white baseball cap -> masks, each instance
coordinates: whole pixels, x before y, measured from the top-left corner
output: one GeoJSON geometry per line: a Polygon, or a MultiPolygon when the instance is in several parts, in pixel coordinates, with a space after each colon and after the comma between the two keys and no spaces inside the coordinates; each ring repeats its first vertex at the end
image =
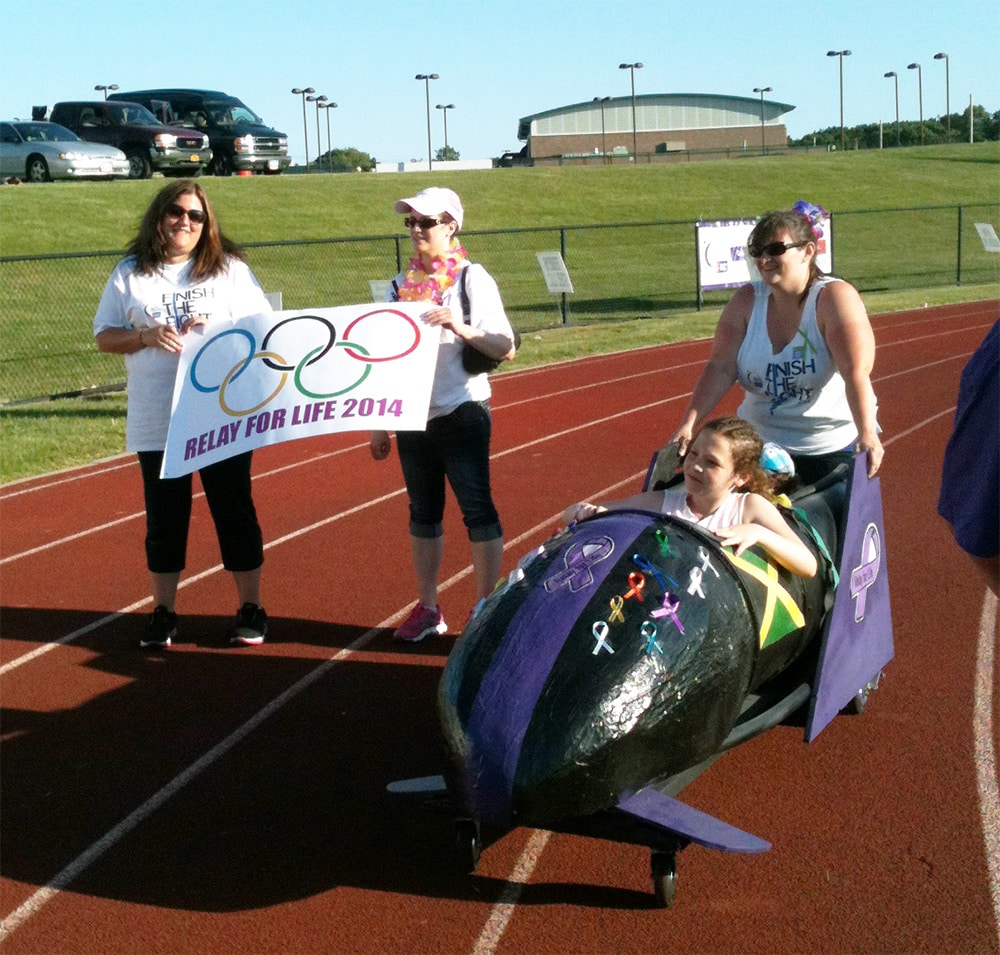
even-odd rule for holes
{"type": "Polygon", "coordinates": [[[411,211],[421,216],[431,216],[447,214],[457,223],[459,229],[462,227],[464,212],[459,196],[451,189],[440,187],[428,187],[409,198],[397,200],[394,207],[396,213],[405,214],[411,211]]]}

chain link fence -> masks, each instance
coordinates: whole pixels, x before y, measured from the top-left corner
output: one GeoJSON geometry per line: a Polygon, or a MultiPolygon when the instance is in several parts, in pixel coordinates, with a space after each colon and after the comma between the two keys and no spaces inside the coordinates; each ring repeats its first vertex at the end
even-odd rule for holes
{"type": "MultiPolygon", "coordinates": [[[[463,243],[473,261],[481,262],[497,280],[511,322],[523,332],[551,326],[666,317],[698,307],[694,221],[666,221],[649,223],[508,230],[463,233],[463,243]],[[562,253],[575,290],[570,296],[548,293],[535,253],[557,250],[562,253]]],[[[106,280],[121,252],[0,258],[0,404],[120,387],[125,378],[122,357],[97,353],[90,325],[106,280]]],[[[981,204],[839,212],[834,215],[834,272],[866,291],[993,283],[1000,279],[1000,256],[985,251],[975,223],[1000,223],[1000,204],[981,204]]],[[[405,235],[361,238],[255,243],[245,246],[248,261],[267,292],[281,292],[283,309],[298,310],[362,303],[373,299],[370,282],[392,278],[409,257],[410,245],[405,235]]],[[[720,307],[732,292],[705,292],[704,306],[720,307]]]]}

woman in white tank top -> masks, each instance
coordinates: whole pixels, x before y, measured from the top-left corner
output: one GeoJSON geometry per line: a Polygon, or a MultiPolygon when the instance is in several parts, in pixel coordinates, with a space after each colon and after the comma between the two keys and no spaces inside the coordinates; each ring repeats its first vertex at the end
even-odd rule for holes
{"type": "Polygon", "coordinates": [[[810,484],[856,453],[866,452],[869,477],[877,473],[884,455],[876,419],[877,404],[870,378],[875,354],[874,334],[859,293],[849,283],[823,276],[815,262],[822,239],[822,209],[800,201],[794,209],[765,214],[752,231],[747,246],[760,274],[760,281],[741,287],[725,307],[716,330],[711,356],[697,383],[680,425],[670,439],[684,454],[698,428],[737,381],[746,393],[738,413],[753,425],[764,440],[781,444],[791,453],[801,480],[810,484]]]}
{"type": "Polygon", "coordinates": [[[626,499],[599,505],[584,503],[569,505],[562,517],[567,524],[607,511],[627,509],[651,510],[690,521],[716,534],[723,546],[732,546],[738,556],[750,547],[758,544],[778,563],[799,576],[812,577],[818,572],[816,558],[789,526],[774,505],[763,495],[768,492],[769,482],[759,463],[763,443],[752,427],[742,419],[731,417],[707,422],[691,443],[684,462],[684,487],[644,492],[626,499]]]}

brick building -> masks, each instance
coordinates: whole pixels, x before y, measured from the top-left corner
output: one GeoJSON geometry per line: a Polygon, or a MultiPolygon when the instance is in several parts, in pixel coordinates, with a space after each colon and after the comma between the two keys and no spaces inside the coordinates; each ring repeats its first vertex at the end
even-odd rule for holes
{"type": "MultiPolygon", "coordinates": [[[[645,94],[635,96],[635,147],[640,162],[665,161],[703,151],[743,152],[759,155],[763,146],[767,153],[787,149],[787,130],[780,118],[795,106],[759,98],[709,94],[645,94]]],[[[525,155],[536,165],[570,161],[626,161],[633,153],[633,97],[618,96],[560,107],[521,118],[518,125],[518,139],[526,142],[525,155]]]]}

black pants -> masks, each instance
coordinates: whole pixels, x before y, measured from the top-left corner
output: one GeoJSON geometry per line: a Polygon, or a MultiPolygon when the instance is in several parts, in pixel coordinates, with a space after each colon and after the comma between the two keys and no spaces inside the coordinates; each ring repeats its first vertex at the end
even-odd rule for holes
{"type": "MultiPolygon", "coordinates": [[[[251,494],[251,451],[201,468],[199,474],[215,526],[224,567],[232,573],[257,570],[263,563],[262,535],[251,494]]],[[[159,477],[163,452],[139,452],[138,457],[142,472],[147,520],[145,545],[148,569],[154,573],[179,573],[184,569],[192,500],[192,475],[165,479],[159,477]]]]}

